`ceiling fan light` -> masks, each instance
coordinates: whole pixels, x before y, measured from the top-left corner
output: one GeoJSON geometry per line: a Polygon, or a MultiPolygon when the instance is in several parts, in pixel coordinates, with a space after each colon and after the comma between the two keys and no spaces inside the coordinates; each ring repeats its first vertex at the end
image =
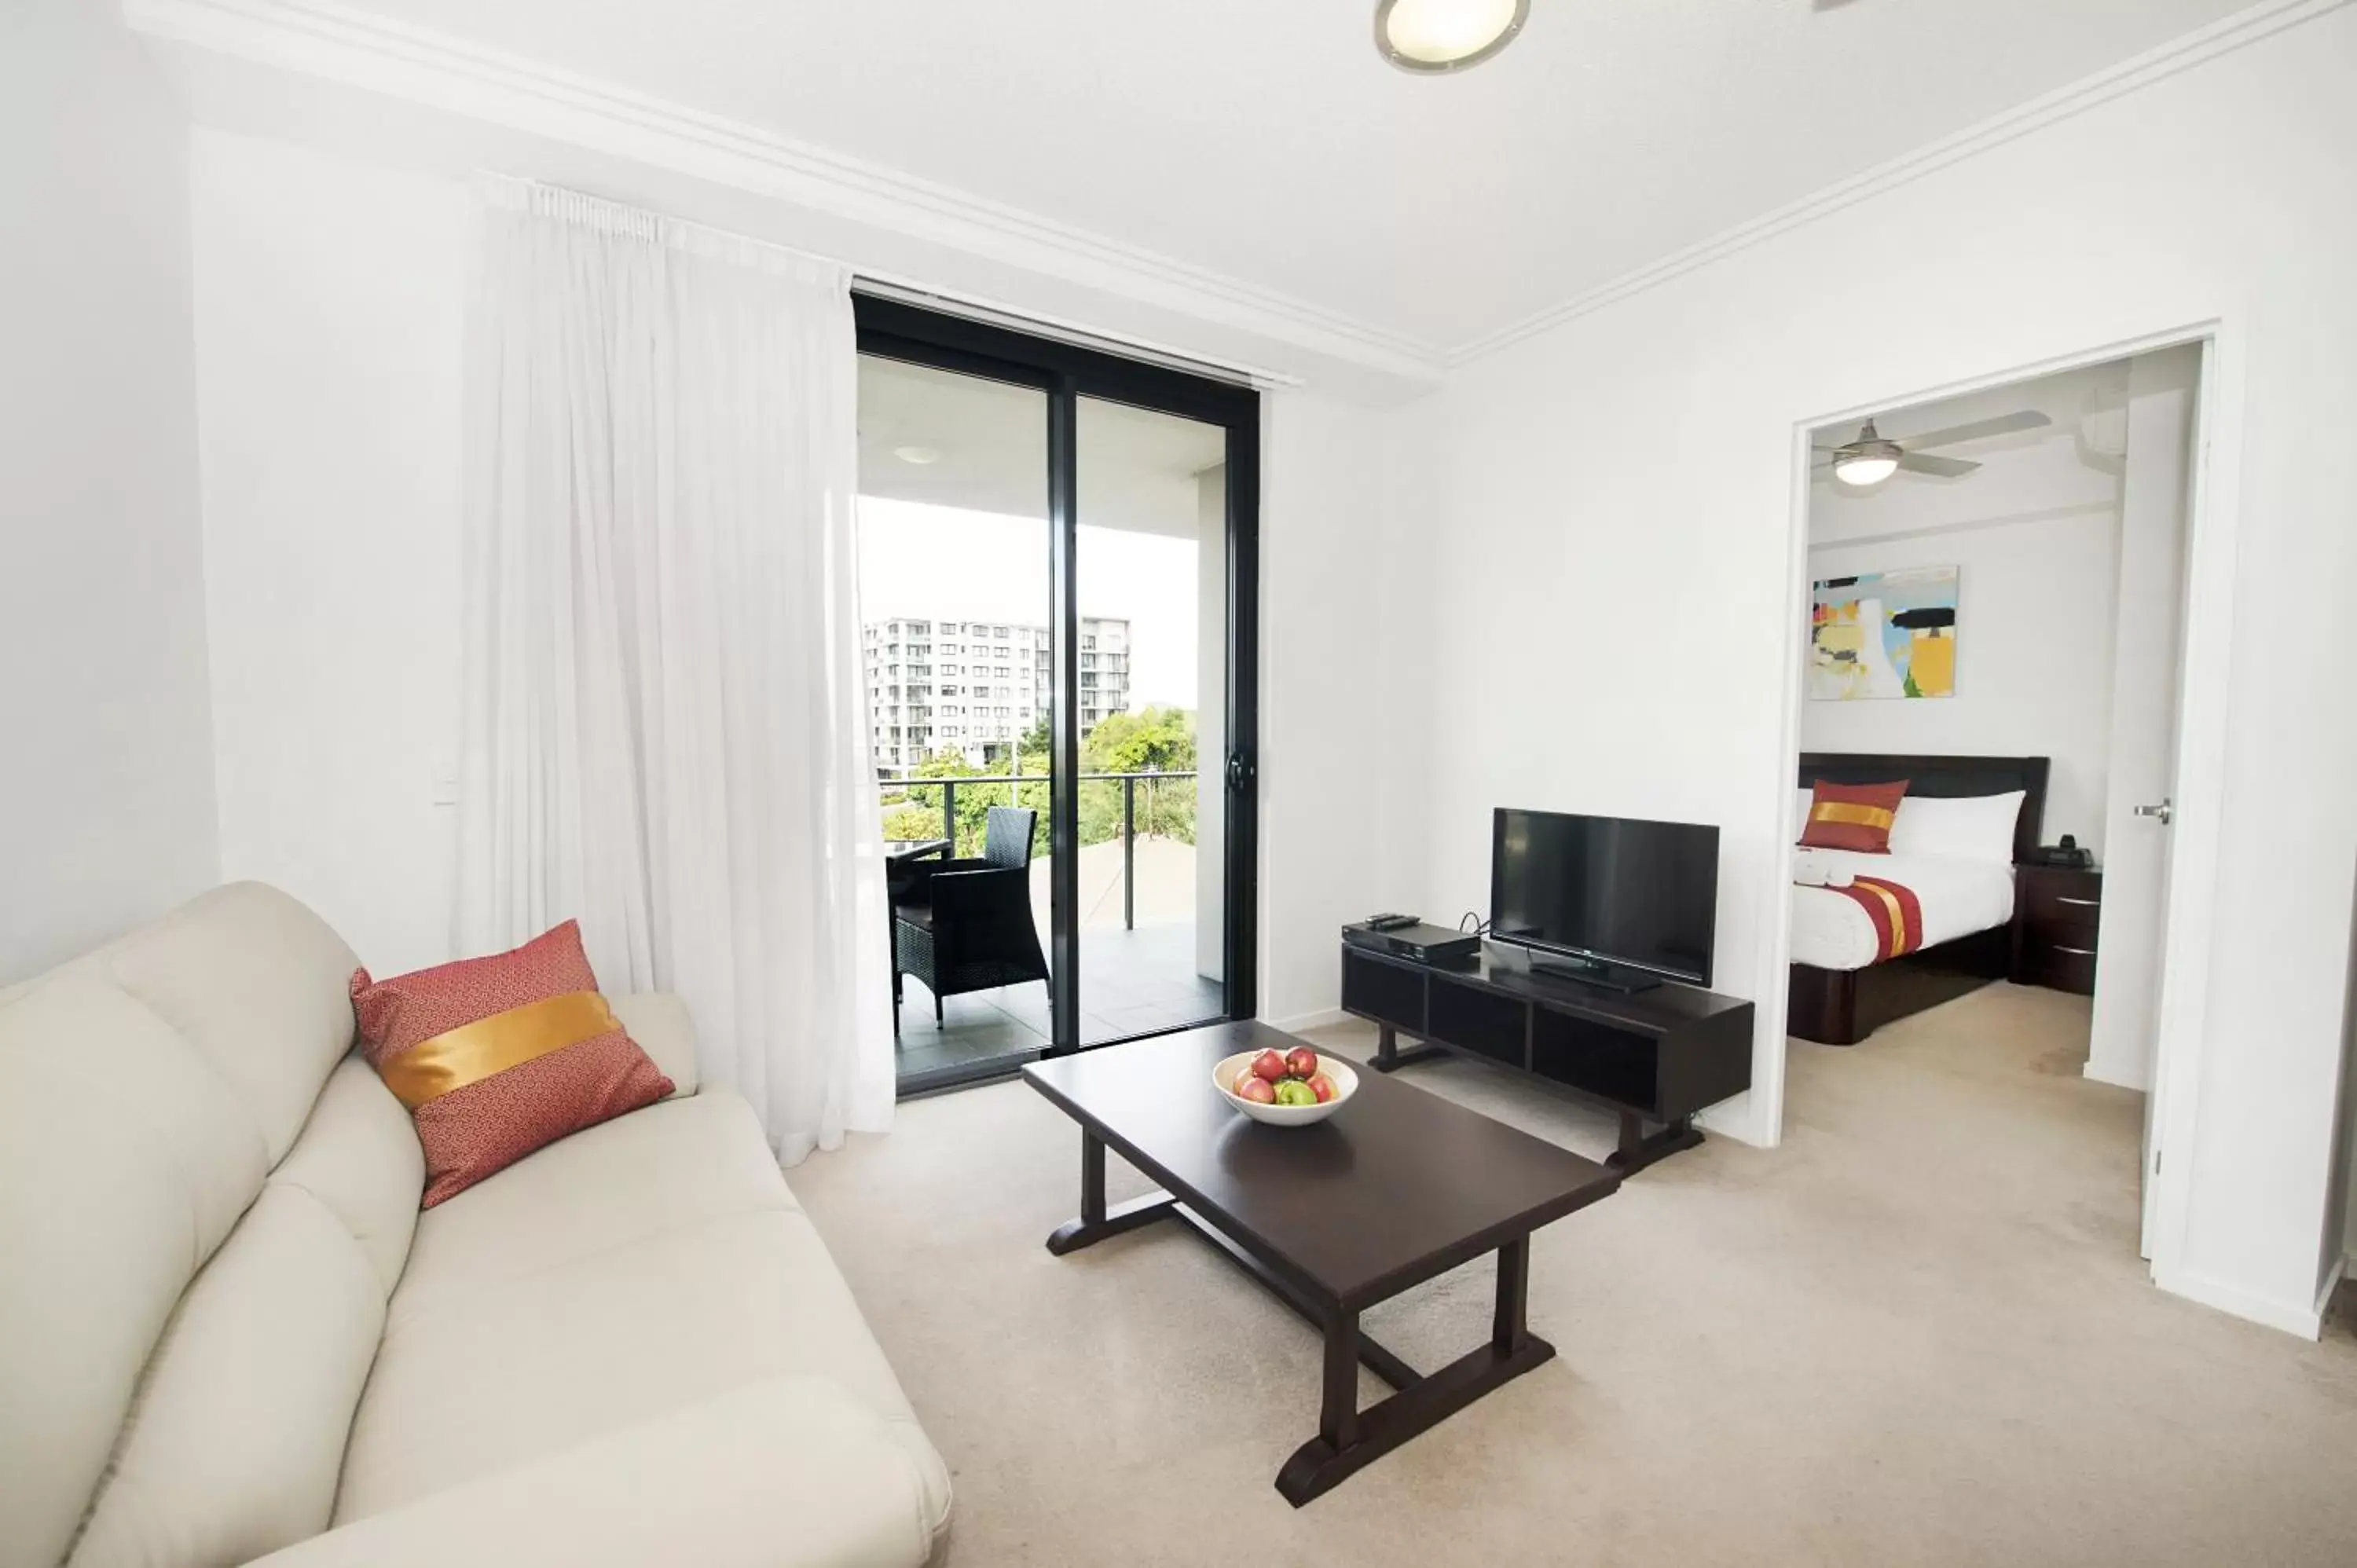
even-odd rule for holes
{"type": "Polygon", "coordinates": [[[1885,451],[1870,447],[1863,450],[1848,451],[1836,456],[1832,466],[1835,478],[1844,483],[1855,487],[1869,486],[1889,478],[1898,470],[1899,459],[1895,451],[1885,451]]]}
{"type": "Polygon", "coordinates": [[[1392,64],[1406,70],[1433,74],[1465,69],[1492,56],[1512,40],[1527,19],[1530,0],[1381,0],[1374,17],[1377,48],[1392,64]]]}

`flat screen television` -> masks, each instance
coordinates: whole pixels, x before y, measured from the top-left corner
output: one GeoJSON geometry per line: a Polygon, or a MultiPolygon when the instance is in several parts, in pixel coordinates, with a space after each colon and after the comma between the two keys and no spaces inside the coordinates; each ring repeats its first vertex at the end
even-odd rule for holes
{"type": "Polygon", "coordinates": [[[1717,826],[1503,809],[1494,811],[1491,938],[1577,961],[1572,966],[1543,966],[1622,989],[1637,989],[1664,977],[1707,986],[1712,973],[1718,844],[1717,826]]]}

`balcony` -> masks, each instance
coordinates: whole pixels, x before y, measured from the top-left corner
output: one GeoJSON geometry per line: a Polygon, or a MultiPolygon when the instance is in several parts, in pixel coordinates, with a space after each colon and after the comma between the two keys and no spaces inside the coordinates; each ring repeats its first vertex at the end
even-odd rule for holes
{"type": "MultiPolygon", "coordinates": [[[[1208,941],[1197,919],[1194,773],[1082,774],[1081,828],[1084,838],[1102,836],[1078,849],[1081,921],[1078,978],[1082,1039],[1094,1044],[1216,1019],[1225,1011],[1225,986],[1200,972],[1208,941]]],[[[898,1067],[904,1091],[1036,1058],[1050,1043],[1047,985],[1039,983],[950,997],[937,1027],[930,994],[914,980],[904,982],[898,1067]]],[[[984,814],[988,805],[1017,803],[1039,811],[1044,841],[1049,783],[1046,778],[1001,776],[887,781],[879,785],[888,837],[954,837],[959,855],[979,854],[984,814]]],[[[1044,950],[1050,946],[1050,857],[1036,849],[1029,873],[1032,911],[1044,950]]]]}

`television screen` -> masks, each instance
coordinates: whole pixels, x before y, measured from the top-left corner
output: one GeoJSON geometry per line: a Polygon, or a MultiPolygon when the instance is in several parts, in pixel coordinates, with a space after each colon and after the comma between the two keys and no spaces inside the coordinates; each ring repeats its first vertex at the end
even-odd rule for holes
{"type": "Polygon", "coordinates": [[[1494,821],[1491,903],[1492,937],[1707,985],[1712,973],[1718,830],[1714,826],[1499,809],[1494,821]]]}

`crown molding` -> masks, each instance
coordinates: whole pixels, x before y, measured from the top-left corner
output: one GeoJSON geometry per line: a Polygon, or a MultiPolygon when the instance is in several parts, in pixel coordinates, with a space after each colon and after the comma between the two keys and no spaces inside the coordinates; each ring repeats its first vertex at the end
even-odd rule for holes
{"type": "Polygon", "coordinates": [[[1663,284],[2054,124],[2061,122],[2275,35],[2341,9],[2352,0],[2264,0],[2258,4],[2024,104],[1666,256],[1446,353],[1445,363],[1453,370],[1663,284]]]}
{"type": "Polygon", "coordinates": [[[2350,5],[2353,0],[2266,0],[2234,15],[1636,269],[1452,349],[1089,231],[769,131],[544,66],[530,59],[318,0],[122,0],[126,25],[145,36],[361,90],[814,209],[1428,384],[1454,370],[1835,213],[2350,5]]]}
{"type": "Polygon", "coordinates": [[[1442,348],[1218,273],[764,129],[547,67],[524,58],[317,0],[122,0],[124,23],[141,35],[346,86],[787,202],[1252,333],[1394,375],[1435,382],[1447,359],[1442,348]]]}

